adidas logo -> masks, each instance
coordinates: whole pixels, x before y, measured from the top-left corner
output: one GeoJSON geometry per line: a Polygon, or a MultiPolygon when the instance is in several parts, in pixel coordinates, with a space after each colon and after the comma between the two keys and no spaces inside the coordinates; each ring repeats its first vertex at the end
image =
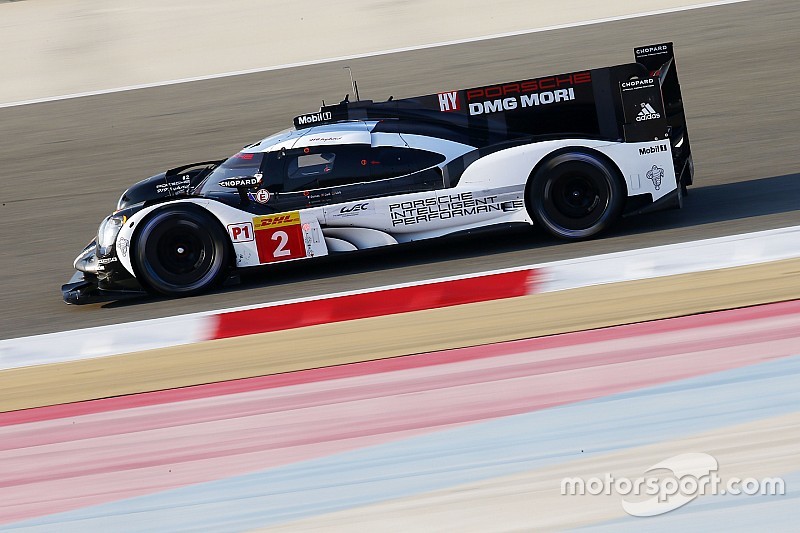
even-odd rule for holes
{"type": "Polygon", "coordinates": [[[638,115],[637,114],[636,121],[638,122],[655,119],[660,119],[661,115],[648,103],[642,103],[641,106],[642,108],[638,115]]]}

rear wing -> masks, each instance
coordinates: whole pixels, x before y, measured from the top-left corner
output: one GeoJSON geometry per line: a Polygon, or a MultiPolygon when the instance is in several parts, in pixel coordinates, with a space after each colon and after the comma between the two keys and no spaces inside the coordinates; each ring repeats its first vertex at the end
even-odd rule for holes
{"type": "Polygon", "coordinates": [[[650,72],[651,76],[659,81],[661,101],[664,109],[664,118],[668,131],[668,136],[671,142],[676,174],[684,185],[691,185],[693,178],[693,169],[690,146],[682,95],[672,42],[634,49],[636,62],[645,66],[650,72]]]}
{"type": "Polygon", "coordinates": [[[324,106],[318,112],[297,116],[293,122],[298,128],[345,120],[380,120],[374,131],[389,131],[429,133],[479,147],[515,140],[557,138],[571,136],[595,138],[623,142],[640,142],[670,139],[677,173],[680,177],[691,162],[680,86],[671,42],[634,49],[636,62],[615,66],[438,93],[418,97],[381,102],[363,101],[324,106]]]}

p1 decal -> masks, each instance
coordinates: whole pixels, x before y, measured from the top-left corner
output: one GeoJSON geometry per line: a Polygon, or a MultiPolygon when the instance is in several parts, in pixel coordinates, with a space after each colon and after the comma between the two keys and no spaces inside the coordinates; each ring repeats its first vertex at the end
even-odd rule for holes
{"type": "Polygon", "coordinates": [[[258,217],[253,218],[253,223],[255,230],[255,238],[260,264],[306,257],[306,249],[304,241],[299,211],[258,217]]]}
{"type": "Polygon", "coordinates": [[[233,224],[227,226],[232,242],[236,243],[243,242],[248,242],[254,239],[253,225],[249,222],[233,224]]]}

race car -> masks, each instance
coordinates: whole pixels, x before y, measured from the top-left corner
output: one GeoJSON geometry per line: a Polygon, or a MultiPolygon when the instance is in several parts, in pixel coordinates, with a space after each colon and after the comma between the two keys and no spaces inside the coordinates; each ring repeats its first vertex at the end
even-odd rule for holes
{"type": "Polygon", "coordinates": [[[682,198],[693,179],[693,166],[672,42],[634,49],[636,62],[614,66],[380,102],[346,100],[294,118],[294,127],[255,142],[227,159],[183,165],[138,182],[122,194],[114,212],[102,221],[96,237],[73,262],[77,272],[61,290],[66,303],[79,303],[144,291],[175,297],[198,294],[219,284],[239,269],[324,256],[473,231],[479,228],[538,225],[562,240],[589,239],[608,229],[620,217],[682,206],[682,198]]]}

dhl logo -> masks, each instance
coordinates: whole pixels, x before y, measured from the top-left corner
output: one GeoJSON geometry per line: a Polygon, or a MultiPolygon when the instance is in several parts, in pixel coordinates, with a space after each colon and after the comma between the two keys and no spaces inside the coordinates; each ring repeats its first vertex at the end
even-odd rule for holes
{"type": "Polygon", "coordinates": [[[254,228],[256,231],[260,229],[268,229],[296,225],[300,225],[300,218],[299,211],[284,213],[258,217],[254,217],[253,222],[254,228]]]}

